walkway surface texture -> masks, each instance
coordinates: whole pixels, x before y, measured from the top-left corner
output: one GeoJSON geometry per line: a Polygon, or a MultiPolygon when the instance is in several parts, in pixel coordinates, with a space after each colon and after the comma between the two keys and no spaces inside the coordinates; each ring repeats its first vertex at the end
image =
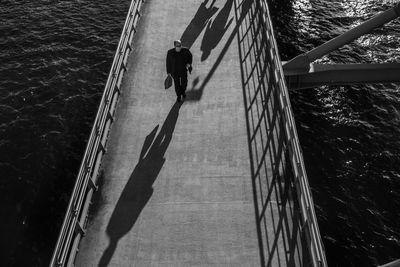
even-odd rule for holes
{"type": "MultiPolygon", "coordinates": [[[[201,1],[197,0],[147,0],[144,4],[126,74],[123,81],[122,94],[107,147],[107,153],[102,165],[103,173],[100,179],[100,188],[94,201],[87,233],[81,243],[75,266],[261,266],[288,266],[300,260],[287,257],[296,245],[287,244],[280,239],[284,234],[266,241],[264,235],[284,228],[282,218],[278,218],[275,197],[269,197],[268,204],[261,201],[258,213],[255,199],[255,189],[249,157],[249,142],[241,61],[239,29],[244,22],[244,13],[252,10],[253,1],[249,1],[240,7],[240,0],[201,1]],[[180,38],[194,55],[193,72],[189,75],[188,96],[184,104],[177,104],[174,89],[164,90],[163,83],[166,76],[165,63],[166,53],[173,45],[173,40],[180,38]],[[263,213],[263,231],[260,226],[259,213],[263,213]]],[[[264,157],[271,157],[265,152],[264,157]]],[[[297,256],[301,258],[302,251],[297,256]]]]}

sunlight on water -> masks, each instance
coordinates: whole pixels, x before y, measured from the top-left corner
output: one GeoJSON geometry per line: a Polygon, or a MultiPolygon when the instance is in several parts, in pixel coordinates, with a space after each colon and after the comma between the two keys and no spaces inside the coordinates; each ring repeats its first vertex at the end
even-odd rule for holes
{"type": "MultiPolygon", "coordinates": [[[[376,266],[400,258],[400,213],[400,146],[400,84],[373,85],[343,86],[327,86],[290,93],[310,182],[312,189],[319,223],[330,266],[376,266]]],[[[394,5],[398,1],[374,1],[314,0],[274,1],[269,0],[282,60],[288,60],[317,46],[333,38],[394,5]]],[[[317,60],[321,63],[371,63],[400,62],[400,24],[398,19],[317,60]]]]}
{"type": "Polygon", "coordinates": [[[85,145],[121,32],[130,1],[82,1],[71,0],[57,1],[37,0],[20,1],[2,0],[0,6],[0,187],[0,200],[2,204],[0,211],[0,248],[0,266],[47,266],[49,261],[81,159],[85,145]]]}

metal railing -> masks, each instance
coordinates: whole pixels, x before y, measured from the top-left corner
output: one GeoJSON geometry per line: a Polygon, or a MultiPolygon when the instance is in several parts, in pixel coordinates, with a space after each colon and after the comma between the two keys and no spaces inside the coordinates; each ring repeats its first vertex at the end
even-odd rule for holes
{"type": "Polygon", "coordinates": [[[309,247],[311,260],[314,266],[323,267],[327,266],[325,252],[321,238],[315,213],[313,201],[309,186],[303,158],[290,102],[288,91],[275,37],[268,6],[267,0],[259,0],[260,6],[262,13],[263,24],[266,28],[267,39],[270,43],[270,51],[272,60],[272,64],[275,70],[274,74],[279,87],[279,102],[282,109],[282,114],[284,121],[284,125],[287,138],[287,146],[289,153],[290,163],[293,169],[296,189],[302,220],[302,228],[307,240],[307,244],[309,247]]]}
{"type": "Polygon", "coordinates": [[[51,267],[58,266],[73,266],[80,241],[85,232],[87,222],[88,212],[92,196],[97,188],[96,184],[102,158],[105,153],[105,148],[110,127],[113,121],[118,99],[121,93],[120,88],[123,75],[126,70],[127,61],[129,54],[132,49],[132,41],[140,14],[139,12],[144,0],[132,0],[115,55],[94,123],[80,167],[79,171],[60,232],[50,264],[51,267]]]}

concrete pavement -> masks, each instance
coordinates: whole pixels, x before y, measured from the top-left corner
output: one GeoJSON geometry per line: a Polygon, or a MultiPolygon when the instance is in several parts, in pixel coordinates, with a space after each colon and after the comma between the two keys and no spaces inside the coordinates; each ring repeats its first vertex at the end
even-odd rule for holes
{"type": "Polygon", "coordinates": [[[164,0],[147,0],[142,11],[142,16],[129,60],[128,69],[123,79],[122,95],[107,146],[107,153],[102,165],[101,185],[93,205],[87,234],[82,240],[75,266],[260,266],[260,254],[249,157],[249,150],[238,44],[235,33],[237,29],[234,11],[234,1],[164,0]],[[166,51],[173,46],[173,40],[179,38],[190,47],[194,57],[194,72],[189,76],[188,99],[182,105],[176,104],[173,88],[165,91],[163,87],[166,51]]]}

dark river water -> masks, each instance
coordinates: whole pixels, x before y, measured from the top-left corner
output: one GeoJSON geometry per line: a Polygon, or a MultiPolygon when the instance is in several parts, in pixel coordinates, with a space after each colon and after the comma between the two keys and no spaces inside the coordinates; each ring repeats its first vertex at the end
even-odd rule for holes
{"type": "Polygon", "coordinates": [[[123,26],[130,2],[129,0],[96,1],[78,0],[0,0],[0,204],[0,266],[47,266],[50,259],[84,150],[123,26]]]}
{"type": "MultiPolygon", "coordinates": [[[[303,151],[310,184],[312,188],[320,229],[327,255],[329,266],[375,266],[400,258],[400,84],[380,84],[375,85],[341,86],[329,86],[293,92],[290,95],[303,151]]],[[[347,0],[294,0],[276,1],[270,0],[270,8],[275,26],[282,60],[288,60],[315,47],[364,21],[376,13],[392,7],[397,1],[347,0]]],[[[400,20],[398,19],[380,28],[333,52],[319,61],[323,63],[371,63],[400,62],[400,20]]]]}
{"type": "MultiPolygon", "coordinates": [[[[77,0],[12,0],[0,0],[0,253],[0,266],[47,266],[50,258],[96,111],[129,6],[130,0],[97,1],[77,0]]],[[[330,266],[373,266],[400,258],[400,122],[400,86],[391,84],[377,85],[323,87],[290,93],[314,198],[320,227],[330,266]]],[[[287,60],[320,44],[378,12],[390,7],[395,1],[270,0],[271,7],[282,59],[287,60]]],[[[361,63],[398,62],[400,58],[399,20],[369,34],[321,59],[322,62],[354,62],[361,63]]]]}

